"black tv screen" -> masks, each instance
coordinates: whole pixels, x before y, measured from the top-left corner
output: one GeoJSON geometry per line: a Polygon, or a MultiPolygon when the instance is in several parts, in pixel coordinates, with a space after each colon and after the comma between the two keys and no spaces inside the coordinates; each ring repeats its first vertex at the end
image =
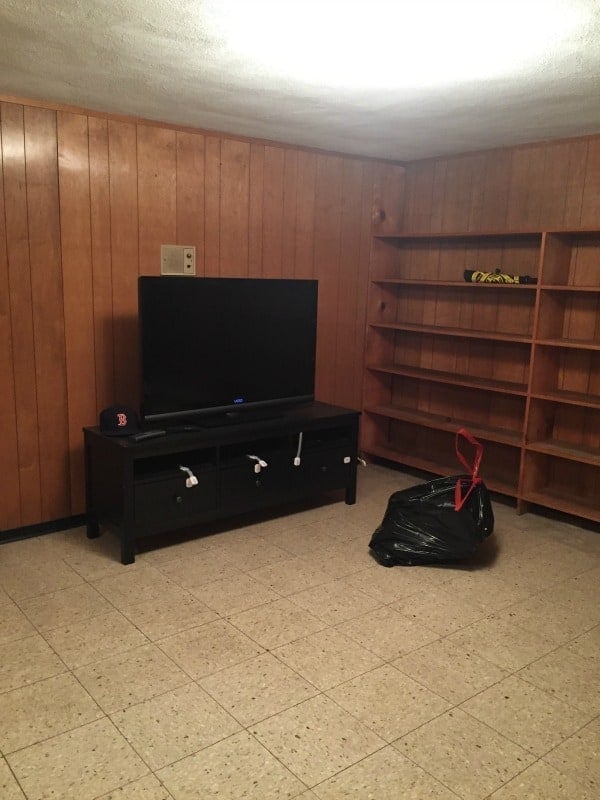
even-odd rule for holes
{"type": "Polygon", "coordinates": [[[184,418],[188,416],[238,412],[246,409],[269,407],[314,399],[318,285],[316,280],[233,278],[213,278],[168,276],[156,277],[144,276],[139,278],[139,311],[141,334],[142,376],[142,417],[148,421],[184,418]]]}

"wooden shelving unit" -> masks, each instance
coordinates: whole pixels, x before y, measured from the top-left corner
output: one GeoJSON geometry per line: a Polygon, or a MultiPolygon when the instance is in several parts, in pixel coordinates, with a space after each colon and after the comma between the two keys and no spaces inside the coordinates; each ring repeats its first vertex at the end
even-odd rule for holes
{"type": "Polygon", "coordinates": [[[486,445],[482,473],[491,489],[516,498],[519,512],[533,503],[600,522],[600,231],[521,231],[501,233],[377,234],[373,237],[368,310],[362,446],[363,452],[438,474],[460,472],[454,453],[454,434],[463,425],[486,445]],[[537,284],[472,284],[463,280],[464,269],[496,270],[535,277],[537,284]]]}

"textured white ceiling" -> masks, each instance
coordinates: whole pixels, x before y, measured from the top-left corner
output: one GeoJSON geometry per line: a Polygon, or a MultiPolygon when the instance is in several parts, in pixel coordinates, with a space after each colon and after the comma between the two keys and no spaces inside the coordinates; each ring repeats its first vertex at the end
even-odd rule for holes
{"type": "MultiPolygon", "coordinates": [[[[586,24],[512,72],[493,78],[456,81],[442,88],[394,88],[388,72],[381,86],[353,90],[351,86],[319,85],[315,78],[298,80],[289,74],[271,68],[229,45],[210,19],[221,9],[231,15],[234,0],[19,0],[2,0],[0,7],[0,93],[40,99],[207,129],[348,153],[405,161],[430,156],[600,132],[600,1],[576,0],[569,4],[588,13],[586,24]]],[[[418,40],[428,58],[428,31],[398,28],[397,47],[418,40]]],[[[331,1],[347,13],[358,13],[357,0],[304,0],[316,11],[331,1]]],[[[495,25],[488,24],[481,33],[497,46],[495,25]]],[[[518,4],[507,1],[507,13],[532,5],[525,0],[518,4]]],[[[313,59],[315,42],[305,41],[307,61],[313,59]]],[[[265,18],[262,25],[273,24],[272,37],[281,37],[285,32],[265,18]]],[[[390,0],[389,6],[408,8],[413,4],[390,0]]],[[[390,21],[382,14],[381,31],[389,30],[390,21]]],[[[365,1],[363,14],[372,13],[373,4],[365,1]]],[[[474,8],[485,8],[486,0],[474,0],[474,8]]],[[[356,54],[356,58],[378,59],[378,55],[356,54]]],[[[238,0],[248,8],[254,0],[238,0]]],[[[287,0],[272,0],[281,7],[287,0]]],[[[332,29],[332,49],[337,37],[332,29]]],[[[517,13],[514,26],[522,24],[517,13]]]]}

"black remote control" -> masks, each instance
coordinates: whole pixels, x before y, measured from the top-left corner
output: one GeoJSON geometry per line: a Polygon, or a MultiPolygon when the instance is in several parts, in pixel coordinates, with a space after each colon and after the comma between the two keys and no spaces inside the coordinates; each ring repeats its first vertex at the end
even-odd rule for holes
{"type": "Polygon", "coordinates": [[[137,442],[143,441],[149,439],[160,437],[166,435],[166,431],[164,430],[155,429],[141,432],[133,435],[130,438],[132,441],[137,442]]]}

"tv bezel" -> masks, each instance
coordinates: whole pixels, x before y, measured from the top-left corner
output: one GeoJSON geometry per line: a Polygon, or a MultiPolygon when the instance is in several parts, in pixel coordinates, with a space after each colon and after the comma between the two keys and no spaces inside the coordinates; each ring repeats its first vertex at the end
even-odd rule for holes
{"type": "Polygon", "coordinates": [[[228,424],[278,416],[277,409],[284,410],[289,407],[314,402],[315,396],[317,337],[318,290],[318,279],[243,277],[229,276],[225,277],[215,276],[187,276],[147,275],[138,277],[138,329],[140,345],[141,393],[140,417],[143,423],[159,423],[178,422],[189,420],[191,425],[196,420],[199,425],[211,424],[210,418],[217,420],[222,417],[223,424],[228,424]],[[169,281],[174,280],[188,281],[197,280],[241,281],[294,283],[299,282],[314,284],[315,290],[313,372],[311,393],[286,397],[276,397],[260,400],[211,406],[194,407],[179,410],[147,412],[145,408],[143,364],[143,326],[141,302],[142,280],[149,278],[169,281]]]}

